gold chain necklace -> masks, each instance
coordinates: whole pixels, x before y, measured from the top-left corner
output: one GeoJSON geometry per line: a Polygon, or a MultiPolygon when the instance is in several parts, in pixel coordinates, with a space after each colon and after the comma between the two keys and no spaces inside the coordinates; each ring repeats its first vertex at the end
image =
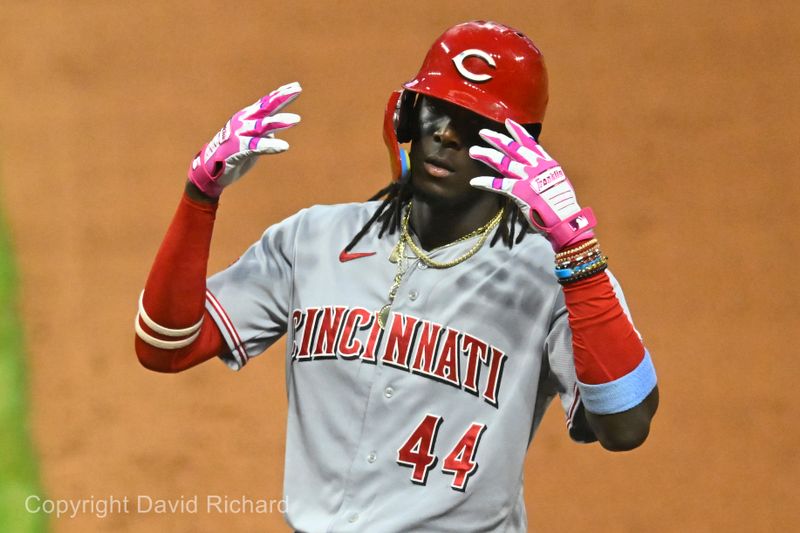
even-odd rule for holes
{"type": "Polygon", "coordinates": [[[465,261],[470,258],[482,248],[494,228],[498,226],[505,210],[502,207],[497,213],[489,222],[472,232],[452,242],[445,246],[449,246],[474,237],[480,235],[480,237],[473,247],[462,255],[453,260],[446,262],[437,262],[432,259],[419,247],[414,242],[408,231],[408,227],[412,205],[409,203],[409,207],[403,219],[401,227],[401,240],[405,242],[419,259],[429,267],[441,269],[449,268],[465,261]]]}
{"type": "Polygon", "coordinates": [[[401,236],[389,259],[398,265],[388,297],[388,302],[379,310],[377,318],[379,326],[384,329],[389,317],[390,310],[406,270],[405,246],[407,244],[418,258],[429,267],[441,269],[452,267],[465,261],[474,255],[484,244],[492,230],[499,224],[504,212],[503,207],[487,224],[444,246],[449,246],[469,239],[479,235],[481,236],[473,247],[461,256],[451,261],[441,263],[433,260],[421,249],[415,244],[408,231],[411,208],[410,203],[401,225],[401,236]]]}

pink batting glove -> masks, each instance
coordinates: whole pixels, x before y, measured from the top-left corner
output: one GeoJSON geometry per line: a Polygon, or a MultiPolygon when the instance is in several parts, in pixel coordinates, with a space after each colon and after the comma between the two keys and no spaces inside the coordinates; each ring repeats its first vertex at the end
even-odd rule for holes
{"type": "Polygon", "coordinates": [[[290,147],[286,141],[274,137],[275,132],[291,127],[300,121],[300,117],[292,113],[277,113],[284,107],[298,97],[302,89],[299,83],[294,82],[278,88],[251,105],[234,114],[226,124],[214,137],[194,158],[188,172],[188,178],[206,195],[214,198],[219,197],[225,187],[237,180],[253,166],[258,156],[283,152],[290,147]]]}
{"type": "Polygon", "coordinates": [[[513,139],[503,134],[486,129],[480,130],[480,136],[496,149],[472,145],[469,151],[470,157],[486,164],[500,173],[505,177],[482,176],[471,179],[470,184],[476,188],[498,193],[511,198],[517,204],[532,226],[543,231],[557,252],[578,241],[594,237],[592,229],[597,223],[591,208],[581,209],[576,200],[574,188],[560,166],[530,135],[521,125],[507,118],[505,125],[513,139]],[[534,217],[535,212],[544,224],[540,225],[534,217]]]}

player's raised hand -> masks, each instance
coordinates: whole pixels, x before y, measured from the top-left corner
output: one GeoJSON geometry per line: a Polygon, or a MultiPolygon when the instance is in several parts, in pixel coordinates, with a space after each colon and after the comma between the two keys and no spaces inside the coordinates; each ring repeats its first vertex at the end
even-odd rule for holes
{"type": "Polygon", "coordinates": [[[298,97],[302,89],[297,81],[278,88],[251,105],[234,114],[226,124],[202,149],[194,158],[189,168],[188,177],[205,195],[215,198],[219,197],[223,189],[238,179],[253,166],[257,157],[261,155],[279,153],[287,150],[290,146],[287,142],[275,137],[275,132],[291,127],[300,121],[300,117],[292,113],[278,113],[281,109],[298,97]]]}
{"type": "Polygon", "coordinates": [[[530,135],[521,125],[507,118],[505,125],[513,139],[501,133],[486,129],[480,130],[480,136],[495,148],[476,146],[471,147],[469,153],[471,157],[486,164],[500,173],[503,177],[482,176],[471,179],[470,184],[477,188],[502,194],[513,199],[533,226],[544,232],[557,252],[573,243],[593,236],[592,228],[597,224],[591,208],[581,209],[576,200],[574,188],[560,166],[530,135]]]}

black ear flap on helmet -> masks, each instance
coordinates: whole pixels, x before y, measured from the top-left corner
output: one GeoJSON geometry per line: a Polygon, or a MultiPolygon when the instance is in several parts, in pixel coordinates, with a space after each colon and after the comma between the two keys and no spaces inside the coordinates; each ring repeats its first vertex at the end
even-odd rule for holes
{"type": "Polygon", "coordinates": [[[400,96],[397,101],[397,105],[394,117],[394,125],[398,143],[407,143],[411,141],[413,136],[413,110],[416,97],[416,93],[409,90],[402,90],[400,96]]]}
{"type": "Polygon", "coordinates": [[[411,141],[413,136],[413,108],[416,95],[413,91],[405,90],[397,90],[392,92],[386,106],[383,128],[383,138],[389,152],[393,180],[401,182],[408,178],[410,169],[409,154],[399,145],[411,141]]]}

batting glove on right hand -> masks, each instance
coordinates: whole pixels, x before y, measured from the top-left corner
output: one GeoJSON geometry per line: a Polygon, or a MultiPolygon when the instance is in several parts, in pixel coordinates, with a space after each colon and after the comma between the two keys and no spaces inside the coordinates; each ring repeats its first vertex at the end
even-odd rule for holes
{"type": "Polygon", "coordinates": [[[525,215],[530,224],[544,233],[556,252],[578,241],[593,237],[592,229],[597,223],[591,208],[581,209],[577,202],[574,189],[561,167],[530,135],[522,126],[508,118],[504,123],[512,138],[485,128],[479,132],[480,136],[494,148],[471,146],[469,156],[486,164],[505,177],[482,176],[474,178],[469,182],[473,187],[501,194],[511,198],[525,215]],[[538,223],[535,213],[544,224],[538,223]]]}
{"type": "Polygon", "coordinates": [[[236,113],[203,149],[193,159],[187,177],[207,196],[215,198],[219,197],[225,187],[237,180],[253,166],[258,156],[283,152],[289,148],[289,144],[285,141],[274,137],[275,132],[291,127],[300,121],[300,117],[292,113],[277,113],[284,107],[298,97],[302,89],[299,83],[294,82],[276,89],[253,104],[236,113]]]}

